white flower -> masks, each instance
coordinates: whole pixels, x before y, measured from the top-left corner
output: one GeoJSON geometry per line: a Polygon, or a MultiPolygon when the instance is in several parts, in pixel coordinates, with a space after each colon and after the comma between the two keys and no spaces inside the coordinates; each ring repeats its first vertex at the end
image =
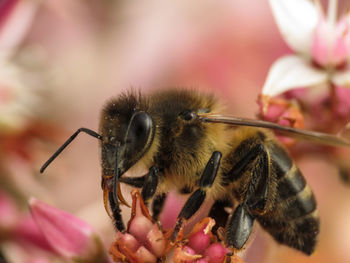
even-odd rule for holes
{"type": "Polygon", "coordinates": [[[303,87],[311,87],[329,83],[350,88],[350,68],[347,66],[350,59],[350,15],[347,14],[340,19],[336,21],[337,7],[337,0],[329,0],[328,11],[327,16],[323,11],[318,1],[300,0],[269,0],[276,22],[286,42],[296,53],[295,55],[290,55],[279,58],[271,67],[266,80],[262,91],[263,95],[271,96],[275,96],[292,89],[303,87]]]}
{"type": "Polygon", "coordinates": [[[11,132],[21,130],[27,123],[33,115],[35,107],[39,104],[39,96],[35,94],[34,90],[27,85],[23,83],[21,70],[14,64],[9,61],[0,55],[0,127],[1,133],[11,132]]]}

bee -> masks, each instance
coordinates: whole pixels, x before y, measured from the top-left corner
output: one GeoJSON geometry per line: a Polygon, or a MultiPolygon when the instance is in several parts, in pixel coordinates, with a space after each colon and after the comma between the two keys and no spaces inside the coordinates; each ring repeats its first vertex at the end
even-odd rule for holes
{"type": "Polygon", "coordinates": [[[309,185],[283,145],[275,137],[272,130],[295,137],[331,145],[349,147],[350,142],[339,137],[316,132],[291,128],[264,121],[232,117],[223,115],[223,105],[215,96],[192,90],[170,89],[155,92],[145,96],[138,92],[133,91],[125,93],[107,102],[102,111],[98,133],[86,128],[79,128],[40,169],[41,173],[57,157],[81,131],[99,139],[101,148],[102,185],[105,208],[112,218],[117,231],[124,231],[125,227],[120,212],[120,204],[126,204],[120,189],[120,184],[124,183],[141,189],[141,195],[146,203],[152,200],[153,217],[157,220],[168,191],[174,189],[190,195],[179,214],[171,238],[174,242],[182,225],[196,213],[206,199],[215,201],[209,215],[214,218],[219,226],[225,227],[225,243],[228,247],[238,250],[245,245],[256,221],[278,242],[310,255],[315,249],[319,232],[319,217],[315,198],[309,185]],[[148,173],[137,177],[129,177],[123,176],[130,168],[141,163],[149,168],[148,173]],[[234,211],[229,215],[225,209],[228,205],[234,211]]]}

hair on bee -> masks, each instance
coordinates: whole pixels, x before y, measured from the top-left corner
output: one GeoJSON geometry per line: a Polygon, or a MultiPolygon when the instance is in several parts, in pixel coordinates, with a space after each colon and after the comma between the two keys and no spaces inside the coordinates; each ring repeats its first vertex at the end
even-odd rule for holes
{"type": "Polygon", "coordinates": [[[350,141],[336,136],[310,131],[295,129],[264,121],[247,119],[223,115],[221,102],[213,95],[186,89],[169,89],[154,92],[146,95],[133,91],[125,93],[107,102],[102,111],[98,133],[86,128],[79,128],[41,168],[41,172],[59,155],[80,132],[84,132],[98,139],[101,147],[102,186],[105,207],[109,215],[113,218],[116,230],[123,231],[125,227],[120,214],[120,203],[126,204],[120,190],[121,183],[140,188],[142,197],[146,203],[153,200],[153,216],[156,220],[162,208],[166,195],[170,189],[176,189],[180,192],[191,194],[178,216],[177,222],[171,237],[175,241],[182,224],[196,213],[206,199],[216,199],[210,214],[219,225],[226,228],[225,242],[227,246],[237,250],[242,248],[248,240],[254,223],[258,222],[277,242],[296,249],[306,254],[311,254],[316,247],[319,230],[319,217],[315,198],[309,185],[283,145],[276,139],[271,130],[310,141],[338,146],[349,147],[350,141]],[[125,172],[132,167],[141,163],[150,169],[146,174],[136,177],[125,177],[125,172]],[[230,216],[225,209],[229,205],[233,211],[230,216]]]}

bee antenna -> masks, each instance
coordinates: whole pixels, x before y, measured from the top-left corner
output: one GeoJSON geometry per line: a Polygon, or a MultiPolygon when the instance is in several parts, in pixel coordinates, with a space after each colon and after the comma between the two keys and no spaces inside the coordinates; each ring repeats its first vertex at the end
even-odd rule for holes
{"type": "Polygon", "coordinates": [[[69,139],[52,155],[44,164],[41,168],[39,173],[43,173],[49,164],[66,148],[75,138],[80,132],[84,132],[91,136],[96,138],[100,140],[102,140],[102,136],[95,132],[95,131],[85,128],[80,128],[72,135],[71,135],[69,139]]]}

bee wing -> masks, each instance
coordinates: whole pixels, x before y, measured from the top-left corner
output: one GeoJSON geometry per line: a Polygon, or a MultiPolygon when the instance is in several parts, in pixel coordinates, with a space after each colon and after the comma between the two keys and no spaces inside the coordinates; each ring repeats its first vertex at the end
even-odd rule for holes
{"type": "Polygon", "coordinates": [[[250,126],[254,127],[265,128],[274,130],[279,133],[287,136],[310,141],[322,144],[335,146],[350,147],[350,139],[345,138],[329,134],[318,132],[300,129],[284,126],[271,122],[260,120],[249,119],[230,116],[217,115],[207,114],[199,114],[199,119],[204,122],[221,123],[232,125],[241,126],[250,126]]]}

